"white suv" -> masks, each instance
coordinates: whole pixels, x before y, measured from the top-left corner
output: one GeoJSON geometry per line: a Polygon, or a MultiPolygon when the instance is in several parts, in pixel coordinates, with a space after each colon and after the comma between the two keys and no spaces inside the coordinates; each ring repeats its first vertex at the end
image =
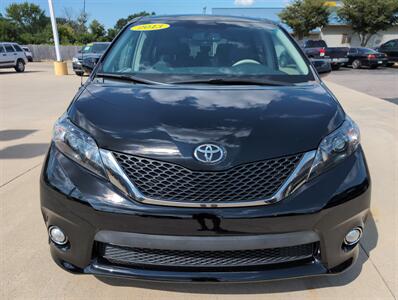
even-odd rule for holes
{"type": "Polygon", "coordinates": [[[18,72],[24,72],[26,63],[28,62],[26,55],[21,46],[15,43],[11,43],[3,42],[5,43],[0,43],[0,68],[13,68],[18,72]]]}

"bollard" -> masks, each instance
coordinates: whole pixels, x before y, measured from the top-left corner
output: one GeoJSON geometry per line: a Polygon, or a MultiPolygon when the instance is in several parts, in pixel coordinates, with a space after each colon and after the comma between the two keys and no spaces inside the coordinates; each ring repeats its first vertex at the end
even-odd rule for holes
{"type": "Polygon", "coordinates": [[[54,63],[54,67],[55,75],[57,76],[68,75],[67,63],[62,61],[55,61],[54,63]]]}

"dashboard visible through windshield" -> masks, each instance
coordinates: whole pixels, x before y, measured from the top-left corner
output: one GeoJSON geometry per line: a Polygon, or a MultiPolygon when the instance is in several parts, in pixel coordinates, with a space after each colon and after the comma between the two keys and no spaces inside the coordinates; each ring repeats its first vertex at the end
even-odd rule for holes
{"type": "Polygon", "coordinates": [[[169,82],[202,78],[250,78],[274,80],[289,82],[302,82],[314,79],[307,63],[284,31],[276,25],[258,21],[231,21],[175,20],[171,21],[159,19],[146,23],[142,20],[127,27],[108,52],[99,69],[100,73],[107,73],[139,76],[158,81],[169,82]]]}

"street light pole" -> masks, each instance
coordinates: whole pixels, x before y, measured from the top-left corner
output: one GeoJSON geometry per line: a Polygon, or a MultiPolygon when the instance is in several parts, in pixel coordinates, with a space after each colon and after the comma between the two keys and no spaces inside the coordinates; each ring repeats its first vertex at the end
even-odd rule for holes
{"type": "Polygon", "coordinates": [[[48,0],[49,7],[49,11],[51,20],[53,35],[54,45],[55,43],[56,60],[54,63],[54,67],[55,75],[59,76],[68,74],[67,66],[66,62],[63,62],[61,57],[60,50],[58,31],[54,11],[53,2],[52,0],[48,0]]]}
{"type": "Polygon", "coordinates": [[[55,46],[56,57],[57,61],[61,62],[61,58],[59,46],[59,39],[57,26],[55,17],[53,5],[53,1],[52,0],[48,0],[50,16],[51,20],[53,35],[54,42],[55,46]]]}

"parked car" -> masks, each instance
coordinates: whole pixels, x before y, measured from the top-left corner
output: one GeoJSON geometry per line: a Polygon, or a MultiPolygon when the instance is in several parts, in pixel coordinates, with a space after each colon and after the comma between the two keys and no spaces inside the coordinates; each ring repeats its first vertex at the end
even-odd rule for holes
{"type": "Polygon", "coordinates": [[[303,46],[304,51],[309,58],[313,58],[318,59],[326,58],[330,59],[331,66],[333,70],[338,70],[342,66],[348,62],[347,53],[349,48],[345,47],[328,47],[324,40],[305,40],[303,46]]]}
{"type": "Polygon", "coordinates": [[[366,66],[372,68],[376,68],[380,66],[384,66],[388,63],[387,54],[381,53],[369,48],[357,47],[359,48],[350,48],[348,54],[348,58],[349,60],[347,64],[348,66],[352,66],[352,68],[357,69],[362,68],[360,67],[366,66]]]}
{"type": "Polygon", "coordinates": [[[308,59],[286,30],[273,22],[247,18],[198,15],[185,16],[143,17],[127,25],[100,59],[64,114],[55,124],[51,145],[45,160],[41,177],[41,209],[49,239],[52,258],[64,269],[77,273],[155,280],[199,282],[250,281],[340,273],[353,265],[359,253],[359,243],[370,208],[370,177],[361,145],[358,126],[344,111],[336,98],[322,82],[308,59]]]}
{"type": "Polygon", "coordinates": [[[29,62],[33,62],[33,57],[32,53],[28,47],[26,46],[22,46],[22,48],[24,51],[27,58],[29,62]]]}
{"type": "Polygon", "coordinates": [[[25,68],[25,64],[26,65],[28,61],[26,56],[21,46],[15,43],[4,42],[0,42],[0,68],[13,68],[18,72],[24,72],[25,68]]]}
{"type": "Polygon", "coordinates": [[[317,72],[320,74],[330,73],[332,70],[330,59],[317,59],[311,58],[310,60],[314,66],[317,72]]]}
{"type": "Polygon", "coordinates": [[[98,59],[104,52],[107,48],[110,43],[108,42],[96,42],[85,45],[72,60],[72,66],[74,71],[76,75],[81,76],[85,73],[82,67],[82,61],[87,58],[96,58],[98,59]]]}
{"type": "Polygon", "coordinates": [[[379,46],[376,50],[379,52],[385,53],[387,55],[388,59],[388,66],[391,66],[398,62],[398,39],[394,39],[389,41],[379,46]]]}

